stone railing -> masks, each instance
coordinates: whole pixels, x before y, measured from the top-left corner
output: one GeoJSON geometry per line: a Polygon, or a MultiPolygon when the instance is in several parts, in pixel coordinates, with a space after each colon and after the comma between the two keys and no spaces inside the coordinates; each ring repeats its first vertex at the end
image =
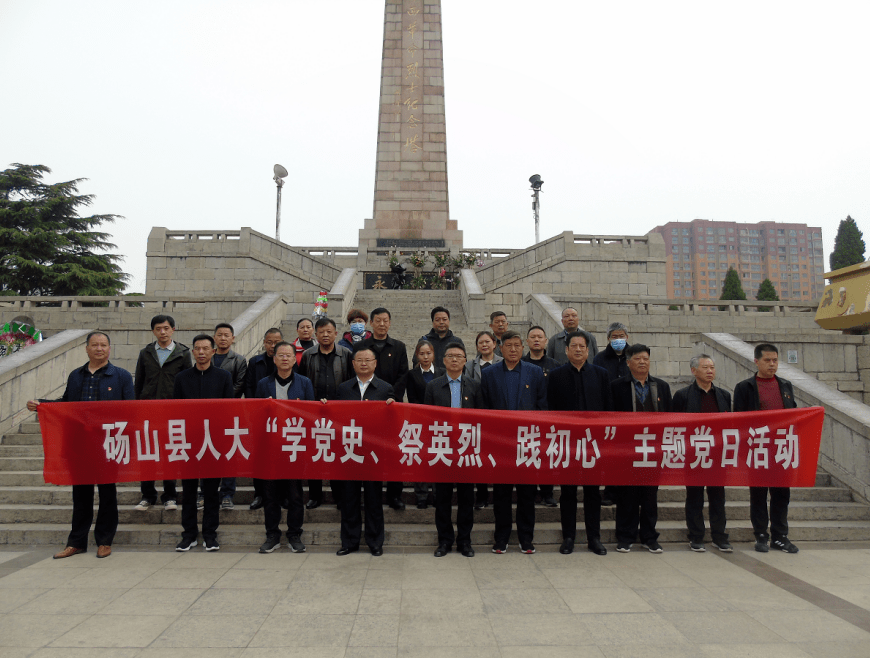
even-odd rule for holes
{"type": "Polygon", "coordinates": [[[460,272],[460,279],[459,284],[461,304],[466,318],[471,321],[475,318],[479,318],[486,317],[485,296],[479,284],[475,271],[472,269],[462,269],[460,272]]]}
{"type": "Polygon", "coordinates": [[[88,329],[77,329],[64,331],[6,357],[0,358],[0,433],[6,432],[31,414],[26,408],[26,401],[33,399],[53,399],[62,396],[69,373],[87,361],[84,347],[88,329]]]}
{"type": "Polygon", "coordinates": [[[258,353],[262,348],[263,337],[267,329],[274,327],[280,328],[281,322],[285,319],[287,310],[287,300],[281,293],[267,293],[260,298],[252,305],[231,321],[235,332],[235,341],[232,349],[248,359],[258,353]]]}
{"type": "Polygon", "coordinates": [[[347,314],[353,307],[355,297],[358,286],[358,270],[355,268],[344,268],[334,284],[330,290],[327,298],[329,302],[331,311],[331,317],[335,318],[340,327],[347,314]],[[340,315],[336,314],[336,311],[340,311],[340,315]]]}
{"type": "MultiPolygon", "coordinates": [[[[819,381],[809,374],[783,362],[781,350],[778,375],[790,381],[794,388],[795,398],[799,406],[822,406],[826,410],[820,449],[819,465],[849,487],[865,500],[870,498],[870,407],[819,381]]],[[[717,382],[732,391],[736,383],[756,374],[753,357],[753,346],[729,334],[719,333],[704,333],[695,350],[709,354],[716,360],[717,382]]]]}

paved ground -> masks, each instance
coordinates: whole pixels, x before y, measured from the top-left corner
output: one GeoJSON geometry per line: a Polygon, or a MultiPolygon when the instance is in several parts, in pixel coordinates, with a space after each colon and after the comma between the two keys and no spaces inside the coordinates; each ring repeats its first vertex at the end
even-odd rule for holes
{"type": "Polygon", "coordinates": [[[141,550],[118,547],[110,558],[97,561],[94,551],[56,562],[47,548],[0,548],[0,657],[231,657],[244,656],[485,658],[690,657],[870,657],[870,543],[804,544],[798,555],[758,554],[745,544],[732,555],[691,553],[684,545],[666,545],[662,556],[640,551],[598,557],[584,551],[563,557],[551,546],[530,557],[513,552],[497,557],[481,546],[472,560],[454,553],[436,560],[430,550],[390,549],[379,559],[362,552],[340,559],[323,547],[302,555],[287,550],[260,556],[253,547],[229,548],[206,554],[201,547],[185,555],[168,549],[141,550]]]}

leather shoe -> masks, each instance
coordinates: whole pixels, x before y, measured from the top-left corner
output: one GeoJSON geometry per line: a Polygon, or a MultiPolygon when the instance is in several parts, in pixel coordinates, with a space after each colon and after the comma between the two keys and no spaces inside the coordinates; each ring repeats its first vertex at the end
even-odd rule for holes
{"type": "Polygon", "coordinates": [[[566,555],[573,553],[574,547],[574,539],[570,538],[565,538],[560,546],[559,551],[561,554],[566,555]]]}
{"type": "Polygon", "coordinates": [[[249,507],[250,510],[254,510],[262,508],[264,506],[264,502],[263,497],[259,496],[255,496],[249,507]]]}
{"type": "Polygon", "coordinates": [[[321,501],[316,499],[309,499],[306,504],[306,509],[311,510],[315,509],[321,505],[321,501]]]}
{"type": "Polygon", "coordinates": [[[444,544],[440,544],[436,549],[434,553],[434,557],[444,557],[447,553],[451,552],[452,548],[450,545],[444,544]]]}
{"type": "Polygon", "coordinates": [[[383,551],[382,547],[378,546],[379,547],[370,547],[370,551],[372,556],[381,556],[383,555],[383,551]]]}
{"type": "Polygon", "coordinates": [[[459,552],[465,557],[475,557],[475,552],[471,545],[464,545],[458,548],[459,552]]]}
{"type": "Polygon", "coordinates": [[[351,547],[341,547],[336,553],[337,556],[345,556],[350,554],[359,550],[359,545],[351,547]]]}
{"type": "Polygon", "coordinates": [[[602,556],[607,554],[607,550],[602,543],[599,538],[595,538],[589,539],[588,544],[588,550],[598,555],[602,555],[602,556]]]}
{"type": "Polygon", "coordinates": [[[86,552],[86,549],[76,548],[68,545],[65,549],[57,553],[52,557],[55,559],[60,559],[69,557],[78,554],[86,552]]]}
{"type": "Polygon", "coordinates": [[[395,510],[400,511],[405,510],[405,503],[399,498],[395,498],[389,501],[389,507],[395,510]]]}
{"type": "Polygon", "coordinates": [[[107,545],[100,545],[98,548],[96,558],[105,558],[111,555],[112,551],[111,546],[107,545]]]}

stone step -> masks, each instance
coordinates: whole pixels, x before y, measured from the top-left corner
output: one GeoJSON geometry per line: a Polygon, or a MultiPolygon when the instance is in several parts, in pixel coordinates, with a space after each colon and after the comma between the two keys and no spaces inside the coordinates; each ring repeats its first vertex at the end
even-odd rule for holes
{"type": "MultiPolygon", "coordinates": [[[[870,541],[870,523],[859,521],[796,521],[790,523],[789,538],[796,543],[811,541],[870,541]]],[[[20,523],[16,524],[0,524],[0,542],[9,545],[52,545],[63,546],[69,533],[69,524],[20,523]]],[[[164,546],[169,550],[179,541],[181,529],[179,525],[173,526],[138,524],[121,524],[115,538],[115,546],[164,546]]],[[[385,530],[385,548],[388,552],[390,547],[435,546],[437,542],[434,524],[410,524],[396,525],[387,523],[385,530]]],[[[250,546],[253,552],[265,540],[264,529],[253,525],[222,525],[218,532],[219,542],[226,546],[250,546]]],[[[340,540],[338,524],[311,523],[304,526],[302,540],[306,545],[340,546],[340,540]]],[[[683,521],[662,521],[656,526],[666,550],[686,550],[686,529],[683,521]]],[[[563,540],[559,523],[538,523],[535,529],[535,545],[558,545],[563,540]]],[[[750,523],[738,520],[728,525],[729,539],[734,544],[751,544],[754,540],[750,523]]],[[[492,543],[493,523],[476,523],[472,532],[472,543],[481,550],[487,550],[492,543]]],[[[602,522],[602,540],[613,552],[615,541],[613,521],[602,522]]],[[[582,522],[578,526],[578,550],[582,550],[584,539],[582,522]]],[[[515,531],[510,538],[509,551],[517,551],[517,541],[515,531]]],[[[634,550],[645,550],[636,544],[634,550]]]]}
{"type": "Polygon", "coordinates": [[[6,434],[0,437],[0,447],[6,446],[31,445],[42,445],[42,437],[39,431],[32,433],[16,433],[6,434]]]}
{"type": "Polygon", "coordinates": [[[43,459],[44,455],[42,443],[31,445],[0,445],[0,458],[17,458],[19,457],[43,459]]]}
{"type": "MultiPolygon", "coordinates": [[[[808,521],[815,520],[829,522],[870,520],[870,507],[857,503],[829,503],[821,505],[814,501],[806,502],[791,502],[789,509],[789,521],[808,521]]],[[[72,514],[72,504],[31,505],[25,504],[0,504],[0,524],[25,523],[68,523],[72,514]]],[[[159,505],[145,511],[136,510],[132,505],[119,505],[119,523],[159,524],[166,525],[180,524],[181,510],[166,511],[159,505]]],[[[400,512],[384,507],[385,522],[398,525],[408,525],[434,523],[435,509],[431,506],[424,510],[418,509],[414,506],[400,512]]],[[[264,525],[263,509],[252,511],[245,506],[237,506],[234,510],[220,510],[221,522],[233,525],[264,525]]],[[[305,511],[305,522],[338,524],[340,520],[338,510],[331,505],[305,511]]],[[[685,511],[683,502],[659,503],[658,507],[659,521],[685,520],[685,511]]],[[[726,515],[729,521],[748,520],[750,515],[748,504],[741,502],[727,502],[726,515]]],[[[541,523],[559,523],[560,509],[538,506],[536,510],[536,520],[541,523]]],[[[475,512],[475,518],[484,523],[494,523],[493,507],[491,506],[475,512]]],[[[601,511],[602,521],[614,520],[615,507],[604,507],[601,511]]],[[[577,517],[582,521],[583,513],[580,504],[577,517]]]]}
{"type": "Polygon", "coordinates": [[[0,472],[9,471],[41,471],[43,467],[43,461],[42,457],[0,457],[0,472]]]}

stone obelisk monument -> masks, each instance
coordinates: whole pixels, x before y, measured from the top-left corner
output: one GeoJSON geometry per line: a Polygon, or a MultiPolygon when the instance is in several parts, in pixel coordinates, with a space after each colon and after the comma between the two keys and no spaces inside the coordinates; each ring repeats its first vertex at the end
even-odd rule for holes
{"type": "Polygon", "coordinates": [[[386,0],[378,136],[377,160],[373,218],[365,220],[365,228],[360,231],[359,267],[364,269],[383,261],[373,250],[394,247],[402,249],[459,250],[462,246],[462,232],[457,230],[456,221],[449,219],[441,14],[441,0],[386,0]]]}

